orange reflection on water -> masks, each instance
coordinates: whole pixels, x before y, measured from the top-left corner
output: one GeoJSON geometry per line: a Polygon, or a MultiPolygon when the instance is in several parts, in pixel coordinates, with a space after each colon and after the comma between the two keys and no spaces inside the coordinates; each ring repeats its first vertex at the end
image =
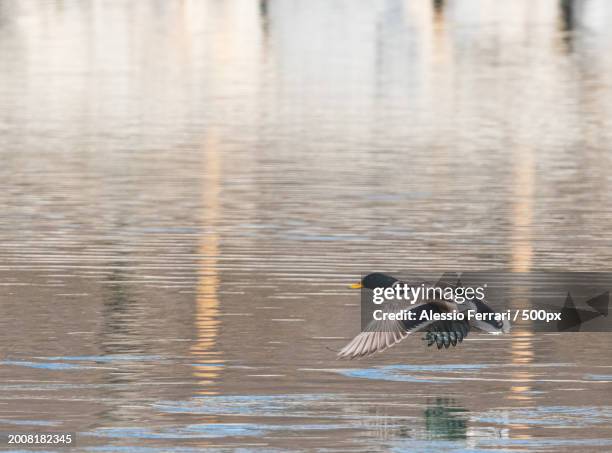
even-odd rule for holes
{"type": "MultiPolygon", "coordinates": [[[[526,146],[518,146],[516,150],[514,173],[514,201],[512,213],[512,245],[511,268],[513,272],[529,272],[532,267],[533,256],[532,235],[535,183],[535,166],[533,148],[526,146]]],[[[533,343],[533,332],[526,330],[513,330],[511,342],[511,362],[517,371],[512,372],[510,377],[512,384],[507,398],[525,404],[530,404],[532,400],[532,388],[531,383],[534,377],[529,366],[534,360],[533,343]]],[[[528,308],[529,304],[529,296],[527,288],[512,288],[512,309],[528,308]]],[[[529,433],[530,426],[518,424],[512,424],[511,433],[512,438],[526,439],[532,437],[529,433]]]]}
{"type": "Polygon", "coordinates": [[[203,186],[203,201],[204,211],[202,225],[205,231],[202,235],[199,248],[200,264],[196,304],[195,323],[197,340],[190,352],[197,358],[194,374],[202,388],[197,393],[203,395],[210,395],[219,393],[213,387],[223,368],[222,353],[215,349],[220,328],[218,291],[219,285],[218,267],[219,245],[219,235],[216,231],[216,222],[219,217],[220,204],[219,202],[220,190],[221,166],[216,137],[212,134],[208,134],[204,147],[205,176],[203,186]]]}

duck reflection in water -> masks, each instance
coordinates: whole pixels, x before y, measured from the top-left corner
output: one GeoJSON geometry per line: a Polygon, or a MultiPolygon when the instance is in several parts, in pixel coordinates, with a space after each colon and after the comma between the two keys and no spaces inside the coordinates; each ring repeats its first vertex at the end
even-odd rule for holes
{"type": "Polygon", "coordinates": [[[444,398],[437,398],[434,402],[425,409],[424,414],[426,437],[430,440],[458,440],[467,438],[467,409],[460,406],[452,399],[444,398]]]}

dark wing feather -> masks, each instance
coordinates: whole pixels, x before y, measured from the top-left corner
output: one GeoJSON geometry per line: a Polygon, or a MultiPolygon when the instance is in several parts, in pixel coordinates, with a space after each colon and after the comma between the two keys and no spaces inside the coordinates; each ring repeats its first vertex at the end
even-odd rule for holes
{"type": "Polygon", "coordinates": [[[463,339],[467,336],[470,329],[468,321],[463,320],[461,321],[438,321],[428,326],[427,333],[422,339],[427,342],[427,346],[431,346],[435,343],[439,350],[443,347],[455,346],[463,341],[463,339]]]}

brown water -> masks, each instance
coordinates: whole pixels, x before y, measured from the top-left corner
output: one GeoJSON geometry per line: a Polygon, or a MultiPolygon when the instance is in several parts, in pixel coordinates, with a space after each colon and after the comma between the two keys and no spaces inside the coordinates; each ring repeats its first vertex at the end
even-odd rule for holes
{"type": "Polygon", "coordinates": [[[80,451],[179,452],[240,448],[256,451],[296,449],[422,451],[612,451],[612,361],[609,334],[544,335],[519,330],[505,337],[473,336],[453,352],[431,351],[415,337],[381,356],[358,362],[336,362],[334,352],[359,330],[359,295],[346,286],[368,271],[500,269],[612,270],[612,153],[612,5],[604,0],[425,1],[373,0],[80,1],[0,0],[0,431],[76,431],[80,451]]]}

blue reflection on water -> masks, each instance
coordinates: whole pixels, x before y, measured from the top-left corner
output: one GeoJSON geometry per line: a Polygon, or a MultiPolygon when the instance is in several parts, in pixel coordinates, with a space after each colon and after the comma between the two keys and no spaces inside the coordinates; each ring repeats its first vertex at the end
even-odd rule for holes
{"type": "Polygon", "coordinates": [[[156,355],[136,355],[122,354],[120,355],[90,356],[66,356],[44,357],[37,357],[35,358],[44,362],[40,362],[19,360],[10,360],[0,361],[0,365],[16,366],[20,366],[39,369],[54,370],[72,370],[95,369],[98,367],[79,364],[61,362],[87,362],[110,363],[114,362],[153,361],[163,360],[163,357],[156,355]]]}
{"type": "Polygon", "coordinates": [[[352,428],[352,425],[340,424],[315,424],[293,425],[273,425],[249,423],[210,423],[165,427],[156,430],[144,427],[128,427],[106,428],[82,434],[88,436],[118,438],[155,439],[187,439],[253,436],[260,436],[273,431],[299,431],[322,430],[334,430],[352,428]]]}
{"type": "Polygon", "coordinates": [[[612,408],[605,406],[601,407],[587,406],[541,406],[527,409],[496,410],[492,412],[473,416],[471,420],[483,423],[494,423],[500,425],[529,425],[562,427],[564,426],[581,427],[599,424],[604,424],[612,422],[612,408]]]}
{"type": "Polygon", "coordinates": [[[6,424],[20,426],[22,425],[27,426],[56,426],[60,424],[59,422],[44,420],[18,420],[4,419],[0,419],[0,424],[6,424]]]}
{"type": "Polygon", "coordinates": [[[606,375],[592,374],[588,374],[584,376],[584,379],[588,380],[606,382],[612,382],[612,375],[606,375]]]}
{"type": "Polygon", "coordinates": [[[272,416],[294,417],[301,416],[309,416],[307,409],[300,411],[299,406],[321,400],[330,400],[333,395],[323,394],[300,394],[298,395],[234,395],[197,397],[187,401],[164,401],[154,405],[155,408],[163,412],[174,413],[187,413],[208,414],[272,416]]]}
{"type": "MultiPolygon", "coordinates": [[[[133,446],[123,446],[109,445],[107,446],[98,446],[86,448],[85,451],[101,453],[166,453],[170,452],[175,453],[200,453],[204,450],[202,448],[180,447],[155,447],[133,446]]],[[[240,448],[234,447],[230,450],[235,453],[266,452],[281,452],[285,450],[273,448],[266,446],[265,448],[249,447],[244,447],[240,448]]],[[[216,452],[225,453],[229,451],[228,448],[218,447],[206,447],[205,452],[216,452]]]]}
{"type": "Polygon", "coordinates": [[[494,365],[482,364],[445,364],[441,365],[393,365],[373,368],[355,369],[340,369],[336,371],[341,374],[348,377],[379,380],[403,382],[420,382],[444,384],[452,381],[437,377],[434,379],[427,376],[421,376],[404,373],[405,372],[428,372],[432,373],[443,372],[447,373],[458,371],[475,371],[491,367],[494,365]]]}
{"type": "MultiPolygon", "coordinates": [[[[179,453],[198,453],[202,451],[201,449],[185,447],[176,447],[172,448],[162,447],[152,447],[130,446],[120,446],[111,445],[107,446],[99,446],[86,448],[87,451],[102,453],[156,453],[160,452],[164,453],[168,452],[179,453]]],[[[214,450],[206,449],[210,452],[214,450]]]]}
{"type": "Polygon", "coordinates": [[[503,438],[501,439],[473,439],[473,445],[468,447],[465,442],[453,441],[444,441],[418,440],[412,439],[404,441],[393,442],[389,451],[396,452],[406,452],[429,453],[433,451],[440,452],[444,452],[448,451],[465,453],[508,452],[516,452],[519,447],[527,447],[531,450],[539,451],[544,447],[548,452],[550,448],[567,447],[573,446],[580,447],[588,446],[593,447],[602,447],[612,445],[612,440],[608,439],[562,439],[552,438],[522,439],[503,438]]]}
{"type": "Polygon", "coordinates": [[[96,368],[94,367],[90,367],[73,364],[59,363],[53,363],[55,362],[48,363],[42,362],[20,361],[0,361],[0,365],[16,366],[20,366],[39,369],[54,370],[79,370],[91,368],[96,368]]]}
{"type": "Polygon", "coordinates": [[[87,361],[104,362],[127,361],[154,361],[163,359],[163,357],[158,355],[143,355],[121,354],[111,355],[97,356],[93,355],[89,356],[68,356],[46,357],[39,357],[43,360],[64,361],[87,361]]]}

